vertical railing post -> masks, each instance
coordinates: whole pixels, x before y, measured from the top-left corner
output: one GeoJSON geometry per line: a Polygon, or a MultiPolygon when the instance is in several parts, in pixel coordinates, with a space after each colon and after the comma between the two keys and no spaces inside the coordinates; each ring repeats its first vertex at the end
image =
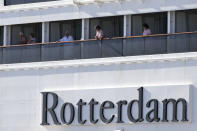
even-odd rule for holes
{"type": "Polygon", "coordinates": [[[42,44],[40,44],[40,62],[42,62],[42,44]]]}
{"type": "Polygon", "coordinates": [[[188,39],[189,45],[189,46],[188,49],[189,47],[188,51],[191,52],[191,35],[193,34],[188,34],[188,37],[189,41],[188,39]]]}
{"type": "Polygon", "coordinates": [[[83,47],[84,43],[82,42],[80,42],[80,59],[83,59],[84,58],[83,51],[83,47]]]}
{"type": "Polygon", "coordinates": [[[143,37],[144,45],[143,44],[144,48],[144,56],[146,53],[146,47],[145,43],[146,41],[146,37],[143,37]]]}
{"type": "Polygon", "coordinates": [[[124,44],[126,44],[126,39],[123,38],[122,41],[122,56],[124,56],[124,44]]]}
{"type": "Polygon", "coordinates": [[[2,61],[2,64],[4,64],[4,47],[2,47],[2,59],[1,57],[2,61]]]}
{"type": "Polygon", "coordinates": [[[5,64],[7,63],[4,61],[6,61],[5,58],[5,51],[6,47],[3,47],[2,50],[2,63],[5,64]]]}
{"type": "Polygon", "coordinates": [[[102,46],[102,41],[104,40],[100,40],[99,42],[100,48],[101,59],[103,57],[103,53],[102,46]]]}

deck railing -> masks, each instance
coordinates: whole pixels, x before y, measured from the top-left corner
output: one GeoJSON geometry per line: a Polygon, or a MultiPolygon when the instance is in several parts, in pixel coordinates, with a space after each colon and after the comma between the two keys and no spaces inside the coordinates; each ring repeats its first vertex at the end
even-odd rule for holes
{"type": "Polygon", "coordinates": [[[146,36],[135,36],[125,37],[111,38],[107,38],[101,41],[99,40],[82,40],[70,42],[62,42],[56,43],[58,42],[44,43],[33,44],[19,45],[13,45],[4,47],[0,47],[0,64],[21,63],[31,62],[52,61],[66,60],[79,59],[102,58],[107,57],[133,56],[138,55],[163,54],[171,53],[188,52],[193,52],[197,51],[197,32],[184,32],[182,33],[166,34],[162,34],[146,36]]]}

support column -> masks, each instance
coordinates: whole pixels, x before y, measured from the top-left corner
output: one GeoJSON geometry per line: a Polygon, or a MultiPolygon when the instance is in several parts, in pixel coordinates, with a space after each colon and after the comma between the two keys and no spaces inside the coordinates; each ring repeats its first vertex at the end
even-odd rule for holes
{"type": "Polygon", "coordinates": [[[49,35],[50,37],[49,30],[49,22],[43,22],[42,25],[42,43],[49,42],[49,35]]]}
{"type": "Polygon", "coordinates": [[[0,0],[0,7],[4,6],[4,0],[0,0]]]}
{"type": "Polygon", "coordinates": [[[3,46],[7,46],[11,44],[11,26],[9,25],[5,25],[4,28],[4,34],[3,32],[4,38],[3,36],[4,41],[3,39],[4,43],[3,41],[3,46]]]}
{"type": "Polygon", "coordinates": [[[81,40],[85,40],[89,39],[89,19],[82,19],[82,27],[81,40]]]}
{"type": "MultiPolygon", "coordinates": [[[[168,28],[168,31],[167,29],[168,34],[170,34],[175,33],[176,29],[176,26],[175,28],[176,24],[175,11],[169,11],[168,14],[167,18],[168,18],[167,22],[168,26],[167,24],[168,28]]],[[[170,37],[167,37],[167,44],[166,49],[167,53],[172,53],[177,49],[173,48],[175,47],[174,44],[176,43],[172,42],[172,41],[170,37]]]]}
{"type": "Polygon", "coordinates": [[[168,34],[175,33],[175,24],[176,20],[175,15],[175,11],[169,11],[168,14],[168,34]]]}
{"type": "Polygon", "coordinates": [[[131,36],[131,15],[124,15],[124,37],[129,36],[131,36]]]}

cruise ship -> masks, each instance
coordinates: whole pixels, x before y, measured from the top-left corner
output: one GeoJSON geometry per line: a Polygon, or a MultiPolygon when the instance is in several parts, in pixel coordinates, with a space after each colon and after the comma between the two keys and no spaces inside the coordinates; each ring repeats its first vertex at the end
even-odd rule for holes
{"type": "Polygon", "coordinates": [[[197,127],[197,22],[197,0],[0,0],[0,131],[196,131],[197,127]]]}

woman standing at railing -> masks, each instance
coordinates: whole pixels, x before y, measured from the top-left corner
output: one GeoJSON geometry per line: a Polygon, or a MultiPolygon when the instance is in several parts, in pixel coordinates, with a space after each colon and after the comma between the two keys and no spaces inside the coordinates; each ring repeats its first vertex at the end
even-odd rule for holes
{"type": "Polygon", "coordinates": [[[150,29],[148,24],[144,23],[143,26],[144,27],[143,36],[150,35],[152,35],[152,33],[150,29]]]}
{"type": "Polygon", "coordinates": [[[95,38],[98,40],[102,40],[104,37],[103,31],[102,30],[100,26],[98,24],[96,27],[96,34],[95,38]]]}

